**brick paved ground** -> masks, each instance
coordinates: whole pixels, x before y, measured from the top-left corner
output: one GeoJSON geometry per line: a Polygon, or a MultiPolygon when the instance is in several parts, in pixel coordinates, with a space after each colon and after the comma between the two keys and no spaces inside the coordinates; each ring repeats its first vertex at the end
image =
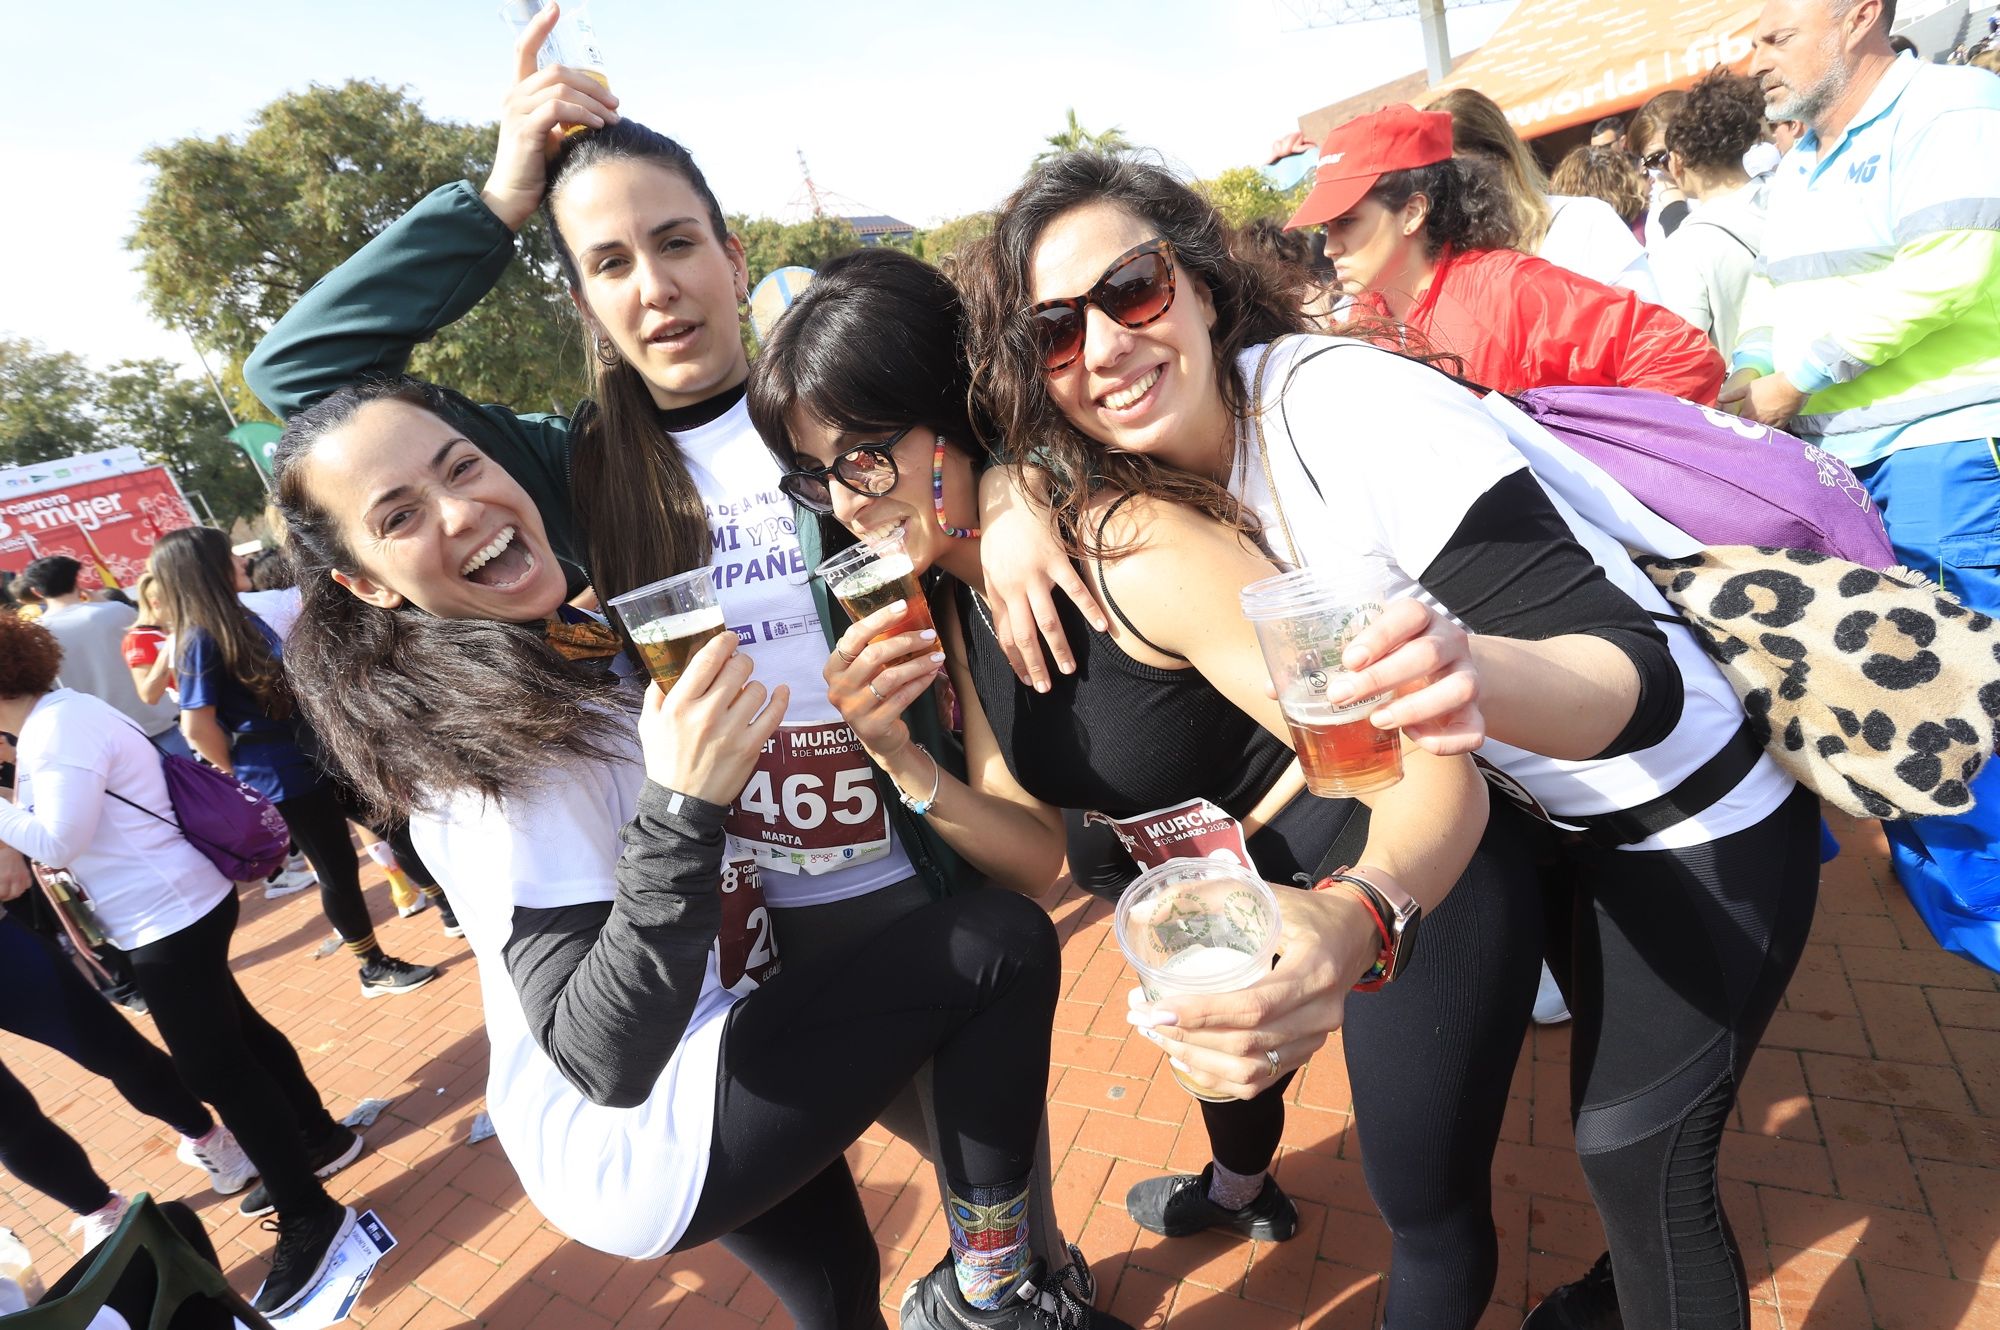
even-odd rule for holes
{"type": "MultiPolygon", "coordinates": [[[[1938,951],[1889,874],[1877,831],[1839,823],[1847,852],[1826,870],[1812,944],[1757,1063],[1723,1156],[1726,1198],[1753,1281],[1758,1326],[2000,1330],[2000,984],[1992,974],[1938,951]]],[[[248,897],[235,958],[251,996],[290,1034],[337,1115],[369,1095],[395,1100],[369,1136],[369,1153],[332,1183],[342,1200],[378,1209],[403,1244],[378,1270],[354,1321],[378,1330],[476,1325],[497,1327],[782,1326],[790,1322],[740,1266],[715,1248],[659,1262],[623,1262],[568,1243],[539,1220],[494,1142],[465,1143],[482,1092],[485,1057],[474,968],[461,944],[441,938],[433,915],[397,922],[380,884],[369,892],[389,948],[411,959],[447,962],[447,976],[415,995],[363,1003],[349,963],[312,957],[327,930],[312,894],[270,903],[248,897]]],[[[1060,1215],[1087,1251],[1114,1310],[1135,1324],[1241,1329],[1373,1326],[1388,1247],[1363,1185],[1342,1062],[1331,1047],[1296,1081],[1278,1176],[1300,1203],[1305,1228],[1292,1243],[1264,1247],[1206,1238],[1169,1243],[1137,1231],[1122,1211],[1127,1186],[1166,1167],[1193,1170],[1206,1159],[1199,1121],[1147,1042],[1130,1036],[1120,1014],[1128,982],[1109,934],[1107,906],[1067,890],[1048,897],[1064,938],[1068,987],[1058,1015],[1051,1109],[1060,1215]]],[[[1535,1296],[1585,1269],[1602,1243],[1575,1158],[1566,1115],[1566,1033],[1539,1030],[1521,1057],[1495,1173],[1502,1256],[1496,1299],[1481,1327],[1512,1327],[1535,1296]]],[[[168,1129],[139,1117],[105,1085],[44,1050],[0,1036],[0,1053],[118,1187],[185,1199],[202,1210],[235,1285],[248,1292],[261,1280],[270,1239],[174,1160],[168,1129]]],[[[888,1301],[945,1249],[934,1184],[912,1149],[876,1131],[849,1151],[881,1248],[888,1301]]],[[[45,1199],[0,1176],[0,1221],[18,1231],[47,1268],[61,1268],[67,1216],[45,1199]]]]}

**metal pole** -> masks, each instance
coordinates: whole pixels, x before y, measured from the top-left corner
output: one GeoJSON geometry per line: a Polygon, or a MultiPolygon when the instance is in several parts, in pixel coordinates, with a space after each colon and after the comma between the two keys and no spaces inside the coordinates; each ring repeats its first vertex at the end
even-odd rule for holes
{"type": "Polygon", "coordinates": [[[181,324],[182,330],[187,337],[207,380],[233,428],[240,423],[230,406],[220,387],[219,382],[209,366],[204,355],[190,330],[181,324]]]}
{"type": "Polygon", "coordinates": [[[1422,29],[1428,77],[1432,85],[1438,84],[1449,74],[1452,63],[1446,19],[1445,0],[1418,0],[1419,17],[1422,29]]]}

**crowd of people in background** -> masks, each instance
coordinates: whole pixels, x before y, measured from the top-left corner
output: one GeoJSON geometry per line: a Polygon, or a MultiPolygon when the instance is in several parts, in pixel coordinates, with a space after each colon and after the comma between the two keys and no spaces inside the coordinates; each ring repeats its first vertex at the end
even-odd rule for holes
{"type": "MultiPolygon", "coordinates": [[[[1045,1107],[1060,954],[1039,896],[1062,872],[1108,896],[1170,852],[1104,829],[1196,806],[1280,894],[1287,939],[1268,976],[1229,998],[1133,994],[1126,1016],[1198,1096],[1211,1158],[1130,1187],[1128,1213],[1152,1233],[1289,1241],[1299,1214],[1272,1171],[1292,1076],[1338,1031],[1371,1195],[1391,1233],[1385,1326],[1469,1328],[1486,1316],[1499,1263],[1489,1181],[1510,1079],[1529,1022],[1573,1020],[1571,1118],[1609,1251],[1528,1313],[1532,1329],[1746,1330],[1749,1288],[1717,1180],[1723,1126],[1806,941],[1827,841],[1816,795],[1755,736],[1760,719],[1613,533],[1551,494],[1481,397],[1597,387],[1788,433],[1853,470],[1902,564],[1983,615],[2000,609],[2000,55],[1993,36],[1939,65],[1896,47],[1893,0],[1769,0],[1748,65],[1657,96],[1548,163],[1478,91],[1379,109],[1331,129],[1295,213],[1235,230],[1188,183],[1138,154],[1067,153],[1037,166],[943,269],[886,248],[829,261],[750,356],[738,331],[751,273],[699,166],[586,72],[536,62],[553,10],[524,30],[488,179],[441,185],[300,298],[248,360],[244,379],[281,421],[270,547],[245,561],[210,527],[168,532],[129,597],[56,555],[5,581],[21,612],[0,616],[0,729],[15,795],[0,807],[0,1026],[71,1056],[180,1135],[182,1157],[277,1232],[259,1311],[282,1313],[308,1295],[356,1220],[322,1182],[363,1150],[229,971],[240,886],[278,896],[313,885],[368,999],[417,991],[437,974],[385,951],[361,889],[356,846],[392,872],[399,914],[430,909],[479,965],[490,1051],[487,1110],[531,1201],[570,1237],[636,1259],[719,1241],[769,1285],[801,1328],[881,1325],[876,1248],[842,1151],[879,1119],[935,1167],[948,1248],[900,1303],[905,1328],[1118,1326],[1055,1205],[1045,1107]],[[1335,675],[1403,745],[1401,783],[1346,799],[1310,794],[1238,595],[1283,570],[1374,580],[1391,602],[1335,675]],[[412,349],[473,309],[513,263],[516,232],[540,214],[580,321],[592,391],[568,416],[482,404],[404,374],[412,349]],[[264,883],[231,883],[171,819],[161,756],[203,761],[271,801],[295,854],[264,883]],[[706,567],[726,625],[663,687],[606,603],[706,567]],[[895,536],[931,611],[916,629],[904,601],[853,622],[809,571],[836,550],[895,536]],[[95,935],[31,891],[53,869],[84,885],[95,935]],[[164,1056],[105,1003],[151,1012],[164,1056]]],[[[1897,874],[1941,944],[2000,970],[2000,774],[1984,773],[1968,813],[1888,822],[1897,874]]],[[[0,1067],[0,1162],[74,1211],[85,1249],[116,1230],[125,1200],[0,1067]]]]}

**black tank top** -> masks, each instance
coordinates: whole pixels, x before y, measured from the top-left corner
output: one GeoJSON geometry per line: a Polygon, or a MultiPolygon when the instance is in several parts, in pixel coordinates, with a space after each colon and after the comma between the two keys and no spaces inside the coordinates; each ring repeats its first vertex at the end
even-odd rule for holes
{"type": "MultiPolygon", "coordinates": [[[[968,667],[980,701],[1011,774],[1028,793],[1053,806],[1131,817],[1202,796],[1238,819],[1246,816],[1292,762],[1293,752],[1217,691],[1197,669],[1167,670],[1136,661],[1088,623],[1064,596],[1053,598],[1077,665],[1074,674],[1051,673],[1048,694],[1019,683],[1002,650],[983,606],[962,583],[953,592],[967,644],[968,667]]],[[[1306,883],[1351,816],[1366,809],[1350,800],[1323,799],[1302,792],[1248,842],[1252,857],[1267,880],[1306,883]]]]}

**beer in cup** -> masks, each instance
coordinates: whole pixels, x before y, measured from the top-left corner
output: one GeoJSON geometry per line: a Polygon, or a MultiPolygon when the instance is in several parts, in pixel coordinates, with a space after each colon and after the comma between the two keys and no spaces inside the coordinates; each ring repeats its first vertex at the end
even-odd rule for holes
{"type": "Polygon", "coordinates": [[[641,587],[608,602],[639,652],[650,675],[666,691],[677,682],[691,657],[712,638],[729,632],[714,592],[711,569],[703,567],[641,587]]]}
{"type": "MultiPolygon", "coordinates": [[[[599,41],[589,20],[587,0],[562,0],[556,25],[537,53],[537,69],[558,64],[584,72],[609,88],[609,78],[599,41]]],[[[518,35],[541,12],[549,7],[551,0],[505,0],[500,10],[518,35]]],[[[579,133],[586,126],[570,126],[565,133],[579,133]]]]}
{"type": "Polygon", "coordinates": [[[1366,582],[1337,580],[1309,568],[1265,579],[1244,587],[1239,596],[1245,617],[1254,625],[1309,791],[1324,797],[1347,797],[1383,789],[1401,780],[1403,773],[1400,731],[1378,729],[1367,718],[1387,697],[1386,693],[1335,707],[1326,697],[1342,672],[1341,657],[1348,643],[1383,612],[1379,599],[1366,582]]]}
{"type": "MultiPolygon", "coordinates": [[[[1114,931],[1122,952],[1137,973],[1148,1000],[1175,994],[1227,993],[1246,988],[1270,972],[1282,925],[1276,895],[1258,875],[1231,859],[1173,859],[1138,875],[1120,897],[1114,915],[1114,931]]],[[[1230,1097],[1209,1095],[1170,1067],[1179,1084],[1197,1098],[1219,1103],[1230,1097]]]]}
{"type": "Polygon", "coordinates": [[[906,604],[902,615],[870,641],[879,642],[901,634],[933,628],[933,622],[910,556],[905,551],[903,530],[899,526],[879,536],[864,539],[822,562],[815,571],[856,622],[900,599],[906,604]]]}

